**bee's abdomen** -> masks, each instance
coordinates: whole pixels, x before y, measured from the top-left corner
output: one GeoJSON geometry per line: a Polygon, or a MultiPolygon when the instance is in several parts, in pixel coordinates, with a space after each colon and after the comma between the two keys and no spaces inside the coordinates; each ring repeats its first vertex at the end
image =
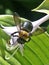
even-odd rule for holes
{"type": "Polygon", "coordinates": [[[18,43],[23,44],[26,42],[23,38],[20,37],[17,39],[18,43]]]}

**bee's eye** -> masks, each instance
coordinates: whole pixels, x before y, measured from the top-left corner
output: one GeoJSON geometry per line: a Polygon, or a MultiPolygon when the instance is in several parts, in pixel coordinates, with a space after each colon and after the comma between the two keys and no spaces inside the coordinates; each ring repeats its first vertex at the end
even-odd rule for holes
{"type": "Polygon", "coordinates": [[[33,28],[33,26],[31,22],[27,21],[27,22],[22,23],[22,25],[21,25],[23,29],[27,31],[27,32],[31,32],[33,28]]]}

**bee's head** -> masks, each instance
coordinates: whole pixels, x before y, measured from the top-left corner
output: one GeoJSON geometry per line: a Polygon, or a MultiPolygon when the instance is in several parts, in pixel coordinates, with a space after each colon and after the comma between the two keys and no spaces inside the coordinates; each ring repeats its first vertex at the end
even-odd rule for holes
{"type": "Polygon", "coordinates": [[[21,29],[26,30],[24,31],[31,32],[33,28],[33,27],[32,23],[28,21],[25,22],[21,24],[21,29]]]}

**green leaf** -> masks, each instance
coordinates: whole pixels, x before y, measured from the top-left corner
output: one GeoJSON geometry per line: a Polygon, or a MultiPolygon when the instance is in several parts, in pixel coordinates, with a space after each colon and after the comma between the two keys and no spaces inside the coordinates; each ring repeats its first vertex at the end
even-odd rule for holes
{"type": "Polygon", "coordinates": [[[6,26],[8,26],[15,25],[14,22],[13,16],[11,15],[0,15],[0,24],[2,24],[6,26]]]}
{"type": "Polygon", "coordinates": [[[44,0],[39,6],[34,9],[31,10],[34,11],[44,13],[49,14],[49,0],[44,0]]]}
{"type": "Polygon", "coordinates": [[[47,32],[49,35],[49,24],[47,28],[47,32]]]}
{"type": "Polygon", "coordinates": [[[12,65],[10,64],[0,56],[0,65],[12,65]]]}
{"type": "Polygon", "coordinates": [[[49,6],[48,8],[49,4],[49,0],[43,0],[43,1],[39,6],[34,9],[35,10],[39,10],[37,9],[41,10],[39,9],[45,9],[49,10],[49,6]]]}
{"type": "Polygon", "coordinates": [[[7,34],[0,28],[0,38],[2,38],[6,40],[7,42],[10,38],[11,37],[7,34]]]}
{"type": "MultiPolygon", "coordinates": [[[[7,60],[7,59],[4,60],[0,55],[0,64],[3,65],[49,65],[49,38],[44,32],[43,34],[36,36],[32,36],[31,38],[33,39],[29,41],[31,42],[27,43],[26,41],[26,44],[24,46],[24,50],[23,57],[21,54],[19,50],[18,50],[14,56],[7,60]]],[[[10,51],[6,50],[7,49],[3,47],[2,42],[3,44],[3,38],[4,40],[4,45],[6,45],[6,43],[10,38],[0,27],[0,45],[1,49],[0,50],[2,50],[2,53],[5,57],[7,55],[9,58],[11,56],[14,51],[15,50],[10,51]],[[5,50],[5,54],[3,54],[3,50],[5,50]]],[[[6,18],[7,17],[1,17],[1,14],[0,16],[0,23],[4,25],[7,26],[11,26],[15,25],[13,20],[14,19],[10,17],[10,16],[6,18]],[[2,22],[3,22],[4,23],[2,23],[2,22]]],[[[23,20],[25,20],[24,18],[23,20]]],[[[48,1],[49,0],[47,0],[47,1],[48,1]]],[[[46,5],[45,4],[45,6],[46,6],[46,5]]]]}
{"type": "Polygon", "coordinates": [[[4,43],[2,38],[0,38],[0,48],[2,57],[5,59],[5,50],[4,43]]]}
{"type": "Polygon", "coordinates": [[[45,9],[42,9],[38,10],[35,9],[31,11],[35,11],[41,13],[49,14],[49,10],[45,9]]]}

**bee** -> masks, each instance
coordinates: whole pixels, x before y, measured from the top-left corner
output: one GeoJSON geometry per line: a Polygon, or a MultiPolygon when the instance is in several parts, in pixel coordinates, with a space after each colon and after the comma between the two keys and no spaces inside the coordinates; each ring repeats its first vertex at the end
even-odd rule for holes
{"type": "MultiPolygon", "coordinates": [[[[26,41],[28,43],[31,39],[32,41],[31,36],[35,36],[42,33],[46,31],[46,28],[44,27],[40,27],[40,25],[49,19],[49,15],[47,15],[36,21],[33,21],[33,22],[29,20],[22,21],[20,16],[15,12],[13,15],[14,23],[15,21],[15,26],[10,27],[6,27],[2,25],[1,26],[1,27],[3,30],[5,32],[12,37],[11,38],[10,40],[9,40],[7,45],[6,46],[7,49],[11,51],[11,50],[16,49],[12,55],[11,55],[12,57],[19,48],[21,53],[23,56],[23,48],[26,41]]],[[[8,15],[7,14],[7,16],[8,16],[8,15]]]]}
{"type": "MultiPolygon", "coordinates": [[[[15,32],[11,34],[12,39],[13,43],[11,47],[15,45],[17,46],[18,43],[19,45],[19,46],[22,56],[23,54],[23,50],[22,52],[23,48],[23,47],[25,43],[25,42],[29,42],[31,38],[30,39],[32,29],[33,29],[32,23],[29,21],[21,22],[21,20],[18,14],[16,12],[13,16],[17,29],[17,31],[15,31],[15,32]],[[17,37],[16,41],[16,43],[13,39],[14,38],[17,37]],[[18,35],[17,36],[17,34],[18,34],[18,35]]],[[[11,46],[10,40],[9,43],[11,46]]]]}
{"type": "Polygon", "coordinates": [[[11,35],[14,37],[16,37],[16,36],[20,38],[17,39],[18,43],[23,44],[26,42],[27,42],[31,39],[30,38],[31,33],[29,32],[31,32],[33,27],[31,22],[25,21],[27,22],[22,23],[20,27],[21,27],[19,31],[17,32],[12,33],[11,35]],[[18,33],[19,33],[19,36],[13,34],[18,33]]]}

